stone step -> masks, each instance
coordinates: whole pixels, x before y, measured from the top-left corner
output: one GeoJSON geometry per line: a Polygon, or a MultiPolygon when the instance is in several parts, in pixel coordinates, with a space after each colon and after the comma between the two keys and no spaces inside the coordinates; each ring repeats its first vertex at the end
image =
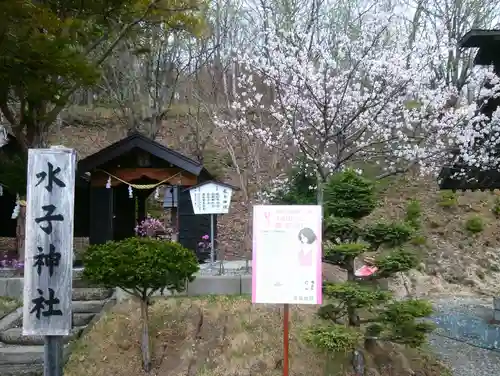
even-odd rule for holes
{"type": "Polygon", "coordinates": [[[102,309],[106,301],[96,300],[92,300],[90,301],[73,301],[72,304],[72,309],[73,313],[99,313],[102,309]]]}
{"type": "MultiPolygon", "coordinates": [[[[73,313],[73,327],[79,327],[86,326],[92,319],[95,315],[97,313],[73,313]]],[[[22,325],[22,311],[21,314],[16,317],[5,325],[5,327],[11,328],[16,327],[21,327],[22,325]]],[[[0,331],[5,330],[0,327],[0,331]]]]}
{"type": "MultiPolygon", "coordinates": [[[[22,328],[13,328],[0,332],[0,341],[8,345],[34,346],[44,344],[44,340],[43,336],[39,336],[35,335],[31,336],[24,336],[22,333],[22,328]]],[[[70,336],[64,336],[64,342],[67,343],[74,339],[78,337],[83,329],[82,327],[76,327],[72,329],[70,336]]]]}
{"type": "Polygon", "coordinates": [[[44,350],[44,346],[14,346],[6,346],[0,347],[0,365],[11,365],[25,364],[29,365],[34,364],[43,364],[44,350]]]}
{"type": "Polygon", "coordinates": [[[81,278],[77,278],[74,278],[72,282],[72,287],[75,288],[89,288],[93,287],[96,288],[100,288],[100,286],[94,285],[91,283],[81,278]]]}
{"type": "MultiPolygon", "coordinates": [[[[43,365],[44,355],[44,346],[25,346],[8,345],[4,346],[0,346],[0,366],[11,366],[13,367],[21,365],[25,366],[34,365],[43,365]]],[[[69,350],[68,345],[65,344],[63,357],[67,355],[69,350]]],[[[5,375],[0,371],[1,376],[5,375]]]]}
{"type": "Polygon", "coordinates": [[[88,325],[89,323],[95,315],[94,313],[74,313],[73,316],[73,326],[75,327],[79,327],[88,325]]]}
{"type": "Polygon", "coordinates": [[[72,292],[72,301],[84,301],[103,300],[107,299],[111,297],[113,293],[113,289],[97,288],[74,288],[72,292]]]}
{"type": "Polygon", "coordinates": [[[0,320],[0,332],[9,328],[19,326],[19,325],[22,321],[22,307],[19,307],[14,311],[10,313],[4,317],[0,320]]]}
{"type": "Polygon", "coordinates": [[[0,376],[43,376],[43,364],[33,364],[29,365],[19,364],[11,364],[1,365],[0,363],[0,376]]]}
{"type": "Polygon", "coordinates": [[[81,279],[82,277],[83,272],[83,268],[73,268],[73,279],[81,279]]]}
{"type": "MultiPolygon", "coordinates": [[[[81,301],[77,302],[73,302],[73,326],[76,327],[86,326],[92,319],[95,315],[95,314],[100,312],[106,301],[81,301]]],[[[22,308],[18,308],[18,309],[5,317],[0,321],[0,331],[7,329],[5,328],[22,327],[22,308]]]]}

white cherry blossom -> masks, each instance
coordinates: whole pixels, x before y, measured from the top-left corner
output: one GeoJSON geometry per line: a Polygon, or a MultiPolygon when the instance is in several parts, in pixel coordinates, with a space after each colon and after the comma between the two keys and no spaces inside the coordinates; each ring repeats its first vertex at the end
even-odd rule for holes
{"type": "MultiPolygon", "coordinates": [[[[235,52],[234,59],[238,65],[237,86],[229,113],[216,114],[216,125],[230,131],[241,132],[270,148],[279,148],[292,164],[298,152],[307,158],[320,180],[325,180],[331,173],[359,163],[369,163],[381,166],[385,175],[417,169],[423,174],[437,174],[445,164],[458,160],[470,166],[485,168],[498,168],[498,160],[492,152],[500,141],[500,110],[494,112],[491,121],[479,112],[490,98],[500,96],[500,79],[486,69],[477,69],[469,85],[477,88],[480,101],[476,104],[468,104],[465,96],[454,88],[436,80],[430,67],[436,57],[428,52],[434,49],[422,42],[414,44],[409,51],[405,38],[394,38],[401,30],[399,21],[387,14],[367,14],[353,35],[347,33],[327,34],[316,38],[308,32],[290,32],[271,27],[257,40],[267,40],[267,45],[235,52]],[[482,85],[485,79],[489,80],[488,88],[482,85]]],[[[282,185],[284,181],[278,180],[276,184],[282,185]]]]}

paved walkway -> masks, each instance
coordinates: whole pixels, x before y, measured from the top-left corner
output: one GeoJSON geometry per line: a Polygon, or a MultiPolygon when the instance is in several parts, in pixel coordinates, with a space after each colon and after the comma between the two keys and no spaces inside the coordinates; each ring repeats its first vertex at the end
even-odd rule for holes
{"type": "Polygon", "coordinates": [[[434,334],[430,336],[430,345],[434,353],[440,357],[450,366],[454,376],[483,376],[500,375],[500,327],[488,324],[492,316],[492,299],[466,298],[440,298],[433,301],[435,309],[434,321],[438,327],[434,334]]]}

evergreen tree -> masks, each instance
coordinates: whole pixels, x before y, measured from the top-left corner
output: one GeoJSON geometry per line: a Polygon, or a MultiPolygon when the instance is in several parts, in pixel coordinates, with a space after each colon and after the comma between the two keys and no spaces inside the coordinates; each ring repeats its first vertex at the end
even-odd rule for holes
{"type": "Polygon", "coordinates": [[[272,190],[271,201],[273,204],[292,205],[303,205],[316,204],[317,183],[314,171],[303,157],[299,157],[283,181],[275,182],[276,188],[272,190]]]}
{"type": "Polygon", "coordinates": [[[378,339],[418,347],[424,343],[427,335],[434,327],[429,323],[420,319],[426,317],[432,313],[431,305],[426,301],[413,299],[396,300],[390,292],[379,287],[377,280],[393,276],[398,273],[407,271],[417,266],[418,260],[414,252],[406,246],[414,230],[411,226],[404,222],[381,222],[362,224],[361,220],[370,214],[378,204],[374,183],[362,177],[351,169],[333,176],[326,184],[324,192],[324,243],[323,248],[324,262],[340,266],[347,272],[347,281],[339,283],[326,282],[324,286],[324,295],[327,303],[319,309],[319,315],[329,323],[308,331],[308,339],[320,347],[332,351],[355,350],[363,339],[366,344],[378,339]],[[360,278],[355,275],[355,262],[367,254],[373,261],[372,266],[376,267],[375,273],[369,276],[360,278]]]}

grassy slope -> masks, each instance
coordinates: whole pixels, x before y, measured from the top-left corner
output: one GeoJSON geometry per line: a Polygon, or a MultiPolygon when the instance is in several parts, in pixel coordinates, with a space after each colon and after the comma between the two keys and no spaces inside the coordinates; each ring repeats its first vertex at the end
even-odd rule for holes
{"type": "Polygon", "coordinates": [[[436,182],[413,179],[408,177],[399,179],[396,183],[390,185],[385,189],[383,203],[373,214],[372,219],[403,219],[406,207],[410,199],[416,199],[421,203],[422,211],[422,227],[414,245],[421,254],[424,263],[422,270],[428,275],[437,277],[443,284],[449,283],[464,286],[473,291],[490,294],[494,293],[500,277],[500,228],[498,220],[492,211],[499,197],[497,192],[457,192],[454,196],[448,191],[439,191],[436,182]],[[472,218],[479,218],[483,226],[482,232],[474,233],[468,231],[466,224],[472,218]]]}
{"type": "MultiPolygon", "coordinates": [[[[157,300],[151,308],[151,326],[154,366],[153,375],[185,376],[248,376],[252,375],[267,376],[282,375],[282,325],[281,314],[276,307],[252,305],[247,297],[205,297],[197,299],[174,298],[157,300]]],[[[132,302],[126,302],[119,305],[102,319],[80,342],[65,369],[65,376],[143,376],[139,345],[140,331],[139,306],[132,302]]],[[[291,308],[291,332],[290,341],[291,375],[298,376],[322,375],[337,376],[353,375],[344,369],[349,363],[347,355],[342,354],[328,357],[314,350],[302,340],[303,330],[316,321],[315,307],[295,306],[291,308]]],[[[371,370],[366,374],[385,376],[393,375],[406,376],[413,375],[412,371],[426,376],[444,376],[448,373],[439,363],[420,353],[388,345],[379,345],[371,353],[367,353],[367,367],[371,370]]]]}

